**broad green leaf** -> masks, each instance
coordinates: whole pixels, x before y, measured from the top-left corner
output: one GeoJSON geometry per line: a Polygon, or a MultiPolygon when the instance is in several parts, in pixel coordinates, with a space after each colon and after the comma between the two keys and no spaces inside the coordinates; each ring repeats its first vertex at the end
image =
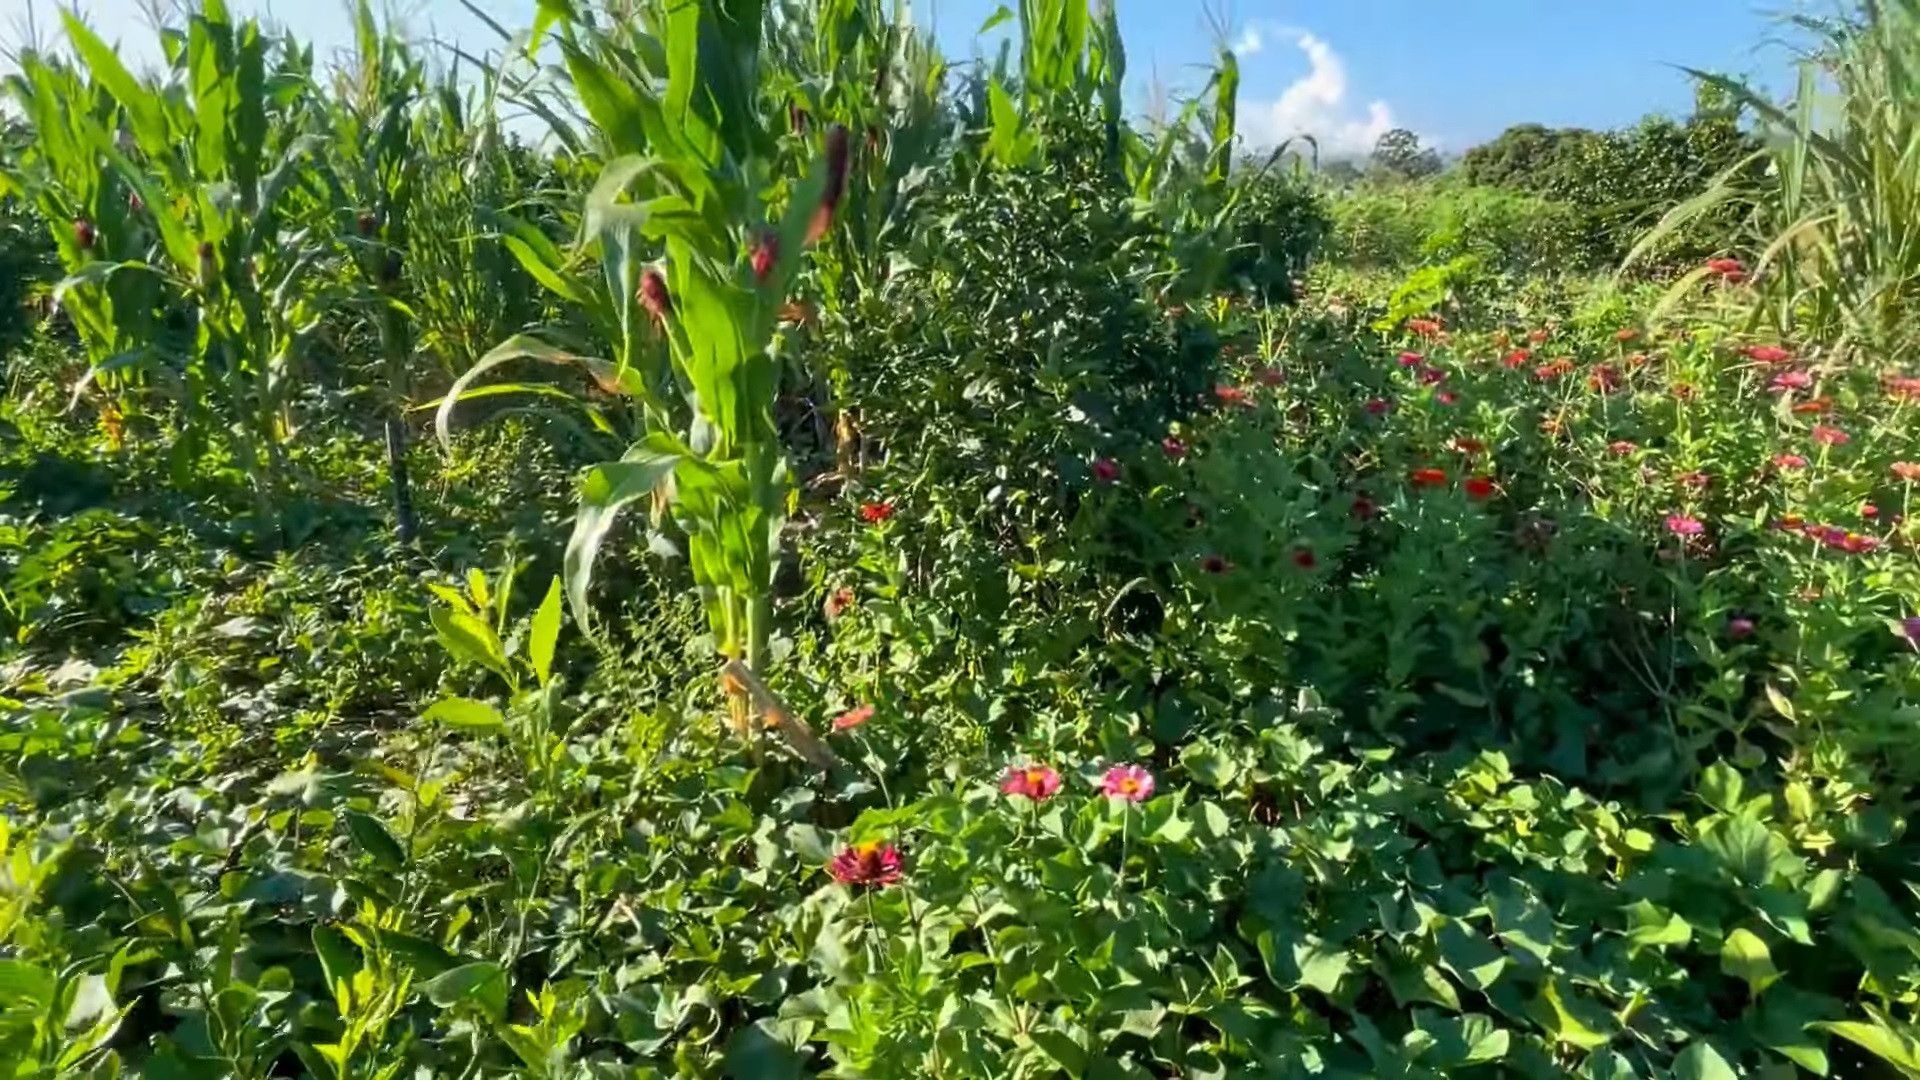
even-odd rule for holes
{"type": "Polygon", "coordinates": [[[1299,985],[1311,987],[1330,997],[1334,997],[1342,979],[1350,967],[1351,955],[1346,951],[1314,939],[1308,939],[1294,943],[1293,958],[1300,971],[1299,985]]]}
{"type": "Polygon", "coordinates": [[[588,598],[593,564],[607,533],[628,504],[652,494],[674,471],[683,458],[636,446],[621,461],[604,463],[590,468],[581,480],[580,509],[564,556],[563,571],[567,593],[578,627],[585,629],[591,626],[588,598]]]}
{"type": "Polygon", "coordinates": [[[1491,942],[1476,930],[1457,920],[1450,920],[1435,934],[1442,965],[1471,989],[1485,991],[1497,981],[1508,963],[1507,957],[1491,942]]]}
{"type": "Polygon", "coordinates": [[[422,714],[422,719],[443,724],[459,730],[482,734],[504,731],[505,725],[504,719],[498,709],[487,703],[460,697],[449,697],[441,700],[428,707],[422,714]]]}
{"type": "Polygon", "coordinates": [[[348,831],[357,847],[373,859],[383,870],[398,871],[404,868],[406,861],[404,850],[383,824],[379,820],[364,812],[349,810],[342,815],[348,831]]]}
{"type": "Polygon", "coordinates": [[[1673,1080],[1739,1080],[1739,1075],[1719,1052],[1709,1043],[1698,1040],[1675,1058],[1672,1070],[1673,1080]]]}
{"type": "Polygon", "coordinates": [[[477,961],[460,965],[444,972],[426,983],[425,988],[428,999],[441,1008],[452,1008],[462,1004],[471,1004],[496,1020],[504,1015],[509,994],[509,983],[505,972],[498,964],[486,961],[477,961]]]}
{"type": "Polygon", "coordinates": [[[529,628],[528,659],[542,687],[550,682],[553,660],[562,617],[562,582],[557,576],[552,581],[543,602],[533,617],[529,628]]]}
{"type": "Polygon", "coordinates": [[[1567,1044],[1582,1050],[1592,1051],[1606,1045],[1612,1038],[1601,1029],[1610,1025],[1604,1011],[1576,997],[1570,1005],[1561,992],[1559,978],[1549,978],[1544,984],[1541,994],[1532,1004],[1529,1011],[1554,1041],[1567,1044]]]}
{"type": "Polygon", "coordinates": [[[1871,1022],[1855,1021],[1831,1021],[1810,1025],[1839,1036],[1868,1051],[1912,1077],[1920,1077],[1920,1029],[1912,1025],[1901,1025],[1897,1030],[1886,1017],[1869,1007],[1871,1022]]]}
{"type": "Polygon", "coordinates": [[[1747,983],[1753,995],[1758,996],[1781,975],[1774,965],[1768,947],[1762,939],[1742,927],[1728,935],[1722,947],[1721,956],[1721,968],[1727,974],[1741,979],[1747,983]]]}

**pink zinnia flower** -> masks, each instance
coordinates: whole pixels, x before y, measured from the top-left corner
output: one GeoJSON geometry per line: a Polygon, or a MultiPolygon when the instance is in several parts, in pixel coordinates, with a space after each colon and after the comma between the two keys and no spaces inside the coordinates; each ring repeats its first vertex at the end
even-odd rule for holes
{"type": "Polygon", "coordinates": [[[1398,364],[1403,367],[1417,367],[1423,364],[1425,359],[1422,353],[1414,351],[1402,351],[1398,357],[1398,364]]]}
{"type": "Polygon", "coordinates": [[[1246,405],[1250,403],[1250,396],[1245,389],[1233,386],[1223,385],[1215,387],[1213,392],[1216,399],[1221,403],[1227,405],[1246,405]]]}
{"type": "Polygon", "coordinates": [[[1831,446],[1845,445],[1851,441],[1850,436],[1841,429],[1826,425],[1816,425],[1811,432],[1811,437],[1817,442],[1823,445],[1831,446]]]}
{"type": "Polygon", "coordinates": [[[1678,481],[1684,486],[1697,490],[1703,490],[1711,486],[1712,479],[1709,473],[1697,470],[1679,476],[1678,481]]]}
{"type": "Polygon", "coordinates": [[[1256,377],[1261,384],[1270,387],[1283,385],[1286,379],[1284,370],[1277,365],[1268,365],[1258,370],[1256,377]]]}
{"type": "Polygon", "coordinates": [[[1117,481],[1121,472],[1121,466],[1111,458],[1101,458],[1095,460],[1091,466],[1091,472],[1095,480],[1104,484],[1110,484],[1117,481]]]}
{"type": "Polygon", "coordinates": [[[1440,320],[1431,318],[1408,319],[1405,325],[1408,331],[1422,337],[1436,337],[1444,331],[1444,325],[1440,320]]]}
{"type": "Polygon", "coordinates": [[[1167,436],[1161,443],[1163,451],[1169,458],[1176,460],[1183,459],[1189,452],[1188,445],[1181,439],[1175,436],[1167,436]]]}
{"type": "Polygon", "coordinates": [[[899,851],[891,845],[880,842],[870,842],[848,847],[839,852],[828,865],[828,871],[835,880],[847,885],[874,887],[884,887],[897,883],[903,874],[899,851]]]}
{"type": "Polygon", "coordinates": [[[1920,481],[1920,463],[1902,461],[1894,463],[1890,468],[1894,475],[1903,481],[1910,482],[1920,481]]]}
{"type": "Polygon", "coordinates": [[[1669,514],[1666,519],[1666,526],[1668,530],[1676,535],[1688,537],[1701,535],[1705,530],[1704,524],[1697,519],[1681,514],[1669,514]]]}
{"type": "Polygon", "coordinates": [[[1127,764],[1113,766],[1103,776],[1100,789],[1105,796],[1137,803],[1147,800],[1154,793],[1155,781],[1150,772],[1138,765],[1127,764]]]}
{"type": "Polygon", "coordinates": [[[1770,385],[1772,390],[1779,392],[1784,392],[1805,389],[1811,386],[1812,378],[1809,373],[1802,371],[1789,371],[1775,376],[1770,385]]]}
{"type": "Polygon", "coordinates": [[[834,719],[831,726],[832,730],[836,732],[847,730],[861,725],[869,721],[875,715],[875,707],[870,704],[865,704],[846,711],[834,719]]]}
{"type": "Polygon", "coordinates": [[[1789,350],[1777,345],[1754,345],[1743,349],[1744,356],[1756,362],[1770,364],[1787,362],[1793,359],[1793,355],[1789,350]]]}
{"type": "Polygon", "coordinates": [[[1003,779],[1000,790],[1005,794],[1023,796],[1036,802],[1043,801],[1053,796],[1060,789],[1062,781],[1059,773],[1051,767],[1040,765],[1011,766],[1003,779]]]}
{"type": "Polygon", "coordinates": [[[1638,449],[1637,444],[1628,440],[1618,440],[1609,444],[1608,448],[1611,453],[1621,456],[1629,455],[1638,449]]]}
{"type": "Polygon", "coordinates": [[[1741,615],[1734,615],[1729,617],[1727,627],[1729,637],[1736,641],[1748,639],[1755,633],[1756,625],[1752,618],[1741,615]]]}
{"type": "Polygon", "coordinates": [[[1458,393],[1448,390],[1443,390],[1435,393],[1435,399],[1437,403],[1447,406],[1451,406],[1457,403],[1459,399],[1458,393]]]}
{"type": "Polygon", "coordinates": [[[1448,377],[1447,372],[1436,368],[1428,368],[1419,373],[1419,382],[1423,385],[1437,385],[1445,381],[1448,377]]]}
{"type": "Polygon", "coordinates": [[[1731,258],[1709,259],[1705,265],[1709,271],[1731,282],[1740,282],[1746,275],[1746,269],[1740,260],[1731,258]]]}
{"type": "Polygon", "coordinates": [[[1779,468],[1791,470],[1805,469],[1809,463],[1805,457],[1797,454],[1780,454],[1773,457],[1773,463],[1779,468]]]}

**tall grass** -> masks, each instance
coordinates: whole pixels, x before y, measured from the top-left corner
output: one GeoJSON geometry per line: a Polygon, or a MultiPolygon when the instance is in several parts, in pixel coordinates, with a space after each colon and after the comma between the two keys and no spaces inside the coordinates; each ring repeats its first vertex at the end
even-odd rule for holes
{"type": "Polygon", "coordinates": [[[1753,195],[1757,206],[1754,219],[1759,324],[1832,342],[1842,349],[1890,360],[1920,346],[1920,19],[1920,0],[1864,0],[1851,16],[1829,19],[1795,18],[1815,42],[1801,63],[1797,91],[1789,101],[1777,104],[1752,86],[1697,70],[1693,76],[1723,89],[1756,115],[1765,146],[1757,155],[1769,165],[1762,180],[1740,180],[1751,160],[1726,171],[1704,194],[1677,207],[1635,247],[1629,264],[1657,247],[1663,238],[1732,198],[1753,195]]]}

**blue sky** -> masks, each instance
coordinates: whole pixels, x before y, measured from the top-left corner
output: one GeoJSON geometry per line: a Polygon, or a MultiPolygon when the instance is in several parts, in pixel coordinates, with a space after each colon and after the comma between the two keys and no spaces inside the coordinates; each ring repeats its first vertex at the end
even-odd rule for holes
{"type": "MultiPolygon", "coordinates": [[[[1520,121],[1605,128],[1629,124],[1648,112],[1685,112],[1692,96],[1686,78],[1671,65],[1686,64],[1778,81],[1787,61],[1780,47],[1765,44],[1775,31],[1770,15],[1797,0],[1213,0],[1118,0],[1136,101],[1146,102],[1152,84],[1191,89],[1219,39],[1208,11],[1227,15],[1228,40],[1242,55],[1241,131],[1253,142],[1270,144],[1299,130],[1312,130],[1330,153],[1362,150],[1385,126],[1406,126],[1455,153],[1520,121]]],[[[347,25],[339,0],[229,0],[236,9],[269,14],[325,48],[344,43],[347,25]]],[[[916,0],[952,57],[972,53],[974,33],[1001,0],[916,0]]],[[[493,37],[454,0],[400,0],[412,29],[484,49],[493,37]]],[[[128,41],[133,56],[145,55],[139,10],[152,0],[79,0],[97,28],[128,41]]],[[[530,22],[533,0],[474,0],[510,27],[530,22]]],[[[33,3],[50,16],[50,0],[0,0],[9,17],[33,3]]],[[[16,39],[18,30],[0,17],[0,38],[16,39]]]]}

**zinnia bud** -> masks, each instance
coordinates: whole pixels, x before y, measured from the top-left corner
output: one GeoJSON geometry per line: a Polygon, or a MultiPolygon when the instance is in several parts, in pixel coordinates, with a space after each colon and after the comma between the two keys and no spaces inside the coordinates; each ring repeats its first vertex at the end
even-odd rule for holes
{"type": "Polygon", "coordinates": [[[831,226],[835,213],[844,195],[849,167],[849,134],[844,126],[836,124],[828,132],[826,143],[826,164],[825,185],[808,232],[807,241],[810,245],[823,237],[831,226]]]}
{"type": "Polygon", "coordinates": [[[665,277],[658,266],[649,266],[643,273],[639,289],[638,299],[643,308],[652,316],[656,323],[663,324],[672,312],[672,304],[665,277]]]}
{"type": "Polygon", "coordinates": [[[769,229],[763,229],[760,233],[751,254],[751,268],[757,283],[765,284],[778,261],[779,255],[779,235],[769,229]]]}
{"type": "Polygon", "coordinates": [[[203,287],[212,285],[217,272],[215,253],[215,247],[211,241],[202,241],[198,246],[197,252],[198,264],[197,269],[199,282],[203,287]]]}
{"type": "Polygon", "coordinates": [[[81,251],[92,251],[98,239],[97,230],[91,221],[85,217],[76,217],[73,222],[74,237],[76,245],[81,251]]]}

